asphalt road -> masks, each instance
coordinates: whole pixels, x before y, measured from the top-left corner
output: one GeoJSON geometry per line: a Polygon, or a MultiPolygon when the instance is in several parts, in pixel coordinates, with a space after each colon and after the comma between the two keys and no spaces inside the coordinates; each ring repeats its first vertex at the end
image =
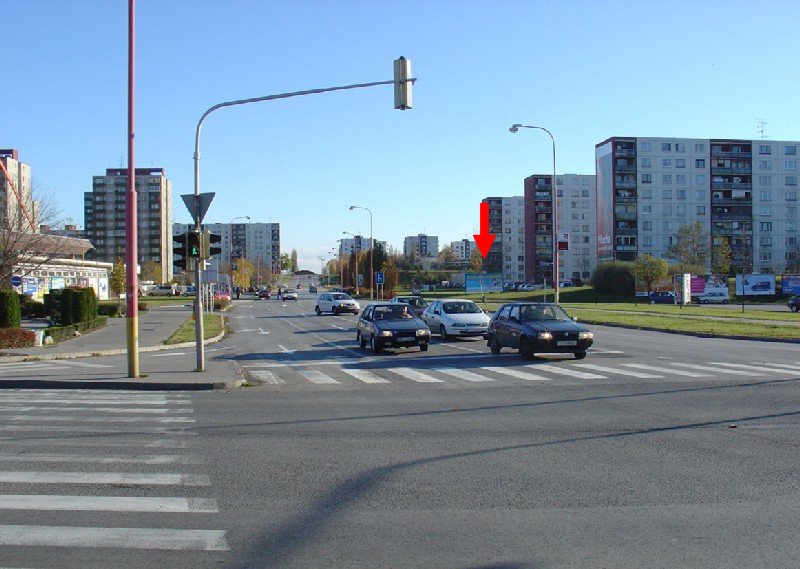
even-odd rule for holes
{"type": "Polygon", "coordinates": [[[7,498],[0,533],[0,547],[0,567],[108,567],[140,567],[476,567],[794,567],[800,555],[797,439],[800,432],[797,345],[697,338],[595,326],[596,344],[584,361],[558,356],[530,363],[508,350],[492,356],[481,340],[434,341],[426,354],[404,349],[377,355],[357,349],[352,316],[314,316],[310,299],[297,302],[239,301],[230,317],[236,332],[209,357],[232,362],[269,384],[223,393],[168,394],[157,400],[136,400],[137,394],[117,394],[116,413],[109,401],[48,402],[17,391],[18,402],[0,400],[3,471],[35,473],[37,483],[0,473],[1,494],[160,498],[175,511],[190,497],[193,510],[169,512],[19,510],[19,498],[7,498]],[[105,544],[43,546],[47,529],[29,532],[29,545],[6,526],[144,528],[123,547],[101,531],[105,544]],[[95,472],[185,475],[184,482],[88,481],[95,472]],[[44,472],[87,472],[84,482],[42,482],[44,472]],[[164,409],[143,422],[122,422],[132,409],[164,409]],[[155,549],[178,543],[179,550],[155,549]]]}

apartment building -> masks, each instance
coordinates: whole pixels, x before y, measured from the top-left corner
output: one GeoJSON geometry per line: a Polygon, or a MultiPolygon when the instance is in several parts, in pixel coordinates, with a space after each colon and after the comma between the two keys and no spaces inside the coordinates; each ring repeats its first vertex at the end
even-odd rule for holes
{"type": "Polygon", "coordinates": [[[31,171],[30,166],[20,161],[18,151],[14,149],[0,149],[0,228],[9,230],[30,232],[36,230],[38,223],[31,188],[31,171]]]}
{"type": "Polygon", "coordinates": [[[419,259],[429,257],[434,257],[438,256],[439,250],[438,241],[438,237],[424,234],[419,234],[415,236],[408,236],[404,238],[404,244],[403,253],[407,256],[413,256],[419,259]]]}
{"type": "MultiPolygon", "coordinates": [[[[359,235],[355,235],[353,238],[341,239],[339,249],[339,255],[350,255],[356,252],[368,252],[371,248],[371,243],[370,238],[359,235]]],[[[375,244],[376,248],[381,247],[384,251],[388,251],[388,247],[387,242],[375,240],[375,244]]]]}
{"type": "Polygon", "coordinates": [[[468,262],[470,259],[473,252],[477,249],[477,245],[474,239],[469,239],[465,238],[458,241],[453,241],[449,244],[451,249],[459,261],[468,262]]]}
{"type": "MultiPolygon", "coordinates": [[[[221,236],[221,240],[218,245],[221,249],[221,254],[212,260],[212,269],[218,269],[219,265],[229,268],[231,262],[241,258],[247,259],[252,264],[257,275],[263,276],[269,273],[279,273],[281,265],[280,230],[280,223],[209,223],[201,227],[221,236]]],[[[195,225],[189,224],[174,223],[172,232],[177,235],[192,230],[195,225]]]]}
{"type": "MultiPolygon", "coordinates": [[[[138,263],[155,262],[161,264],[161,278],[163,282],[171,281],[173,274],[172,255],[172,185],[163,168],[136,168],[135,173],[135,185],[137,196],[138,263]]],[[[95,247],[88,255],[94,259],[111,263],[125,256],[126,238],[126,193],[128,168],[120,169],[107,169],[104,175],[93,176],[92,191],[84,193],[84,217],[85,235],[95,247]]]]}
{"type": "Polygon", "coordinates": [[[800,142],[788,141],[630,137],[612,137],[596,145],[597,207],[597,257],[600,262],[610,260],[634,260],[638,254],[648,253],[663,258],[671,244],[676,242],[678,228],[683,225],[698,223],[705,229],[712,247],[727,239],[733,254],[732,272],[782,273],[798,259],[797,152],[800,142]]]}

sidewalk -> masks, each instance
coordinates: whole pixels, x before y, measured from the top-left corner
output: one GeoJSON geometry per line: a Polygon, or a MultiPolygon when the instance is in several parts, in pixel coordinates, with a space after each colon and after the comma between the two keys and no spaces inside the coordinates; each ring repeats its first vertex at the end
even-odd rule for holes
{"type": "MultiPolygon", "coordinates": [[[[238,387],[243,383],[229,363],[206,359],[204,372],[196,372],[191,369],[173,369],[169,358],[156,370],[143,370],[140,363],[140,378],[127,378],[127,370],[118,365],[110,371],[98,371],[105,368],[86,363],[75,367],[75,376],[59,375],[49,379],[36,378],[36,369],[25,370],[25,366],[30,362],[69,360],[99,356],[127,355],[126,318],[109,318],[105,327],[62,342],[56,345],[30,348],[19,348],[0,350],[0,369],[7,368],[11,373],[0,373],[0,388],[49,388],[168,390],[195,390],[226,389],[238,387]]],[[[195,342],[167,346],[163,343],[191,316],[191,306],[167,306],[139,312],[139,353],[181,349],[195,349],[195,342]]],[[[206,339],[204,345],[220,341],[221,337],[206,339]]]]}

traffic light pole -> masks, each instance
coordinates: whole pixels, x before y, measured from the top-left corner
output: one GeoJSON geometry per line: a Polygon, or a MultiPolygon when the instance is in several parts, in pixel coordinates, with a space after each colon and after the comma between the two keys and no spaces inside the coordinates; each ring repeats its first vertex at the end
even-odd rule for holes
{"type": "MultiPolygon", "coordinates": [[[[204,362],[204,338],[202,286],[202,266],[205,260],[201,258],[195,258],[195,273],[196,289],[194,307],[194,313],[196,322],[195,327],[196,349],[196,372],[204,371],[205,367],[204,362]]],[[[200,232],[200,224],[198,220],[195,224],[195,231],[200,232]]]]}

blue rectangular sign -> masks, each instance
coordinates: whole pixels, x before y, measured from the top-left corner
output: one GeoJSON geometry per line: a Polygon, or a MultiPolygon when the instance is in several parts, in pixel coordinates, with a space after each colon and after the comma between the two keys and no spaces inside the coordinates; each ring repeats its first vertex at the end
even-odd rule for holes
{"type": "Polygon", "coordinates": [[[470,293],[493,292],[503,292],[503,281],[502,274],[498,273],[465,273],[465,284],[466,292],[470,293]]]}

